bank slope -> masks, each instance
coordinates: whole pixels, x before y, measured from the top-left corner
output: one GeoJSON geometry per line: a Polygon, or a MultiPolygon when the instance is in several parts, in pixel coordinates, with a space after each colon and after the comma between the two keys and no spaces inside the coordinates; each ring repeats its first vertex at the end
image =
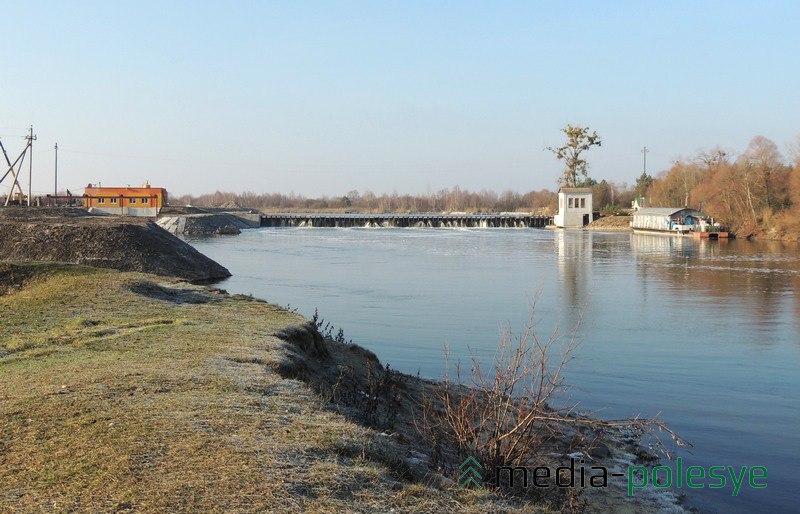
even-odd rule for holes
{"type": "Polygon", "coordinates": [[[267,303],[161,277],[66,265],[5,265],[6,283],[0,294],[0,324],[3,334],[0,352],[0,511],[271,512],[372,512],[377,511],[462,512],[543,511],[537,506],[512,505],[488,492],[435,487],[409,478],[381,435],[329,410],[309,382],[288,377],[293,373],[302,374],[304,355],[320,350],[308,335],[308,324],[301,317],[267,303]]]}
{"type": "Polygon", "coordinates": [[[197,251],[189,244],[164,230],[151,221],[141,218],[91,215],[79,209],[44,209],[4,208],[0,211],[0,260],[19,262],[30,261],[64,262],[127,271],[137,271],[182,278],[192,281],[206,281],[230,277],[230,272],[221,265],[197,251]]]}

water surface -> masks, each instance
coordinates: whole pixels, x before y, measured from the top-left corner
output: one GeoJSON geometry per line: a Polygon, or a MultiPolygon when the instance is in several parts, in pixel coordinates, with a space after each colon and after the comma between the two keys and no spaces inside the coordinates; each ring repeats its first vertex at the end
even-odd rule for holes
{"type": "Polygon", "coordinates": [[[682,454],[688,464],[768,467],[768,489],[746,490],[733,499],[730,490],[692,490],[691,503],[712,511],[794,510],[798,498],[793,480],[800,449],[800,334],[800,249],[795,245],[741,241],[711,242],[663,236],[526,229],[338,229],[272,228],[243,231],[242,235],[190,241],[199,250],[229,268],[234,276],[220,285],[231,292],[250,294],[293,307],[309,317],[316,309],[355,342],[376,352],[382,361],[401,371],[437,378],[443,375],[443,345],[447,342],[455,356],[468,357],[470,348],[482,358],[490,358],[497,345],[501,323],[520,329],[528,322],[530,301],[538,295],[537,312],[540,333],[547,333],[557,324],[566,331],[584,311],[583,340],[567,373],[575,397],[586,409],[600,409],[605,418],[660,414],[680,435],[695,445],[691,452],[682,454]]]}

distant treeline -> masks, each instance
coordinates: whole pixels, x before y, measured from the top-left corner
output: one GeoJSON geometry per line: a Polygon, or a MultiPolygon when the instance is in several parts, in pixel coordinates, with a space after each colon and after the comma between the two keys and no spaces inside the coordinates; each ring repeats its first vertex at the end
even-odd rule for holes
{"type": "MultiPolygon", "coordinates": [[[[554,214],[557,209],[557,193],[547,189],[522,193],[507,191],[500,193],[488,190],[474,192],[455,186],[434,193],[414,195],[397,193],[377,195],[368,190],[361,192],[354,190],[342,196],[323,196],[319,198],[309,198],[302,195],[274,193],[257,194],[253,192],[236,193],[219,191],[198,196],[186,195],[172,198],[171,203],[178,205],[191,205],[199,207],[217,207],[234,202],[243,207],[265,211],[313,211],[396,212],[400,213],[413,212],[522,212],[540,214],[554,214]]],[[[594,190],[594,205],[596,209],[608,212],[629,208],[634,197],[634,189],[625,183],[617,184],[603,180],[599,183],[590,180],[588,184],[594,190]]]]}
{"type": "MultiPolygon", "coordinates": [[[[775,143],[761,136],[756,136],[741,155],[719,148],[699,152],[693,157],[676,161],[671,168],[652,176],[642,173],[632,185],[588,178],[581,185],[593,188],[595,209],[607,213],[629,209],[634,198],[645,198],[650,206],[677,207],[689,206],[701,210],[720,221],[740,235],[759,235],[780,237],[800,235],[800,141],[789,149],[793,157],[792,163],[782,155],[775,143]]],[[[174,203],[202,207],[213,207],[234,202],[244,207],[266,211],[441,212],[529,212],[537,214],[554,214],[557,209],[557,193],[547,189],[522,193],[507,191],[500,193],[488,190],[474,192],[456,186],[431,193],[414,195],[397,193],[377,195],[369,190],[361,192],[354,190],[340,196],[305,197],[301,195],[274,193],[268,194],[220,192],[198,196],[186,195],[172,199],[174,203]]]]}
{"type": "Polygon", "coordinates": [[[173,199],[173,203],[203,207],[219,206],[229,202],[235,202],[244,207],[266,211],[290,211],[294,210],[380,212],[511,212],[517,211],[545,213],[556,206],[556,194],[546,189],[521,194],[511,191],[500,193],[484,190],[473,192],[455,186],[428,194],[414,195],[397,193],[377,195],[368,190],[363,192],[353,190],[342,196],[323,196],[319,198],[310,198],[294,194],[271,193],[267,194],[222,192],[197,196],[186,195],[173,199]]]}
{"type": "Polygon", "coordinates": [[[694,157],[678,161],[669,169],[658,174],[655,178],[643,176],[637,181],[638,194],[648,198],[653,206],[687,206],[698,209],[721,221],[740,236],[759,236],[796,238],[800,233],[800,150],[800,143],[788,148],[793,157],[792,163],[785,159],[774,142],[761,136],[753,138],[744,152],[737,156],[720,148],[699,152],[694,157]]]}

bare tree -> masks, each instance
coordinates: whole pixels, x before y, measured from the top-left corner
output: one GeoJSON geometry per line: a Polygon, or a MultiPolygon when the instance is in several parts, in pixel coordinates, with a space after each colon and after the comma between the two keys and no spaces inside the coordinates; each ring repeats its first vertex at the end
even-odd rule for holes
{"type": "Polygon", "coordinates": [[[745,174],[745,178],[748,182],[748,201],[752,209],[754,204],[752,196],[754,192],[752,187],[757,187],[761,194],[759,200],[763,200],[769,210],[773,208],[773,193],[771,187],[773,175],[782,165],[783,159],[776,144],[772,141],[762,136],[756,136],[750,142],[747,148],[740,158],[745,174]]]}
{"type": "Polygon", "coordinates": [[[581,155],[593,146],[601,146],[602,142],[599,135],[593,130],[590,134],[590,129],[587,127],[568,125],[561,130],[567,137],[567,142],[563,145],[559,147],[547,147],[546,149],[553,153],[558,160],[564,160],[565,164],[565,168],[563,174],[559,179],[560,184],[567,187],[575,187],[584,182],[588,179],[588,163],[581,155]]]}
{"type": "Polygon", "coordinates": [[[730,152],[718,146],[713,147],[713,148],[705,150],[699,150],[693,160],[696,164],[704,166],[707,168],[715,168],[729,161],[730,152]]]}
{"type": "Polygon", "coordinates": [[[787,143],[787,149],[795,167],[800,166],[800,131],[796,134],[794,141],[787,143]]]}

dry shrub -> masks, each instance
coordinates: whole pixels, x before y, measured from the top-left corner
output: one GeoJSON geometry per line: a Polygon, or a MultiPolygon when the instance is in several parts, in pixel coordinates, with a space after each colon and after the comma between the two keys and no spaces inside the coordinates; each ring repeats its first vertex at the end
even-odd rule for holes
{"type": "MultiPolygon", "coordinates": [[[[494,470],[498,466],[529,467],[547,462],[546,454],[552,450],[553,443],[571,440],[582,431],[601,431],[611,428],[627,431],[640,438],[648,436],[654,446],[667,454],[667,447],[658,436],[664,432],[680,445],[688,444],[681,440],[657,417],[645,419],[635,418],[607,421],[598,419],[577,410],[578,404],[569,397],[569,387],[565,384],[563,372],[577,346],[583,315],[568,334],[562,336],[557,326],[547,339],[540,338],[535,329],[535,301],[531,307],[531,317],[523,333],[515,334],[508,328],[503,330],[499,346],[489,367],[483,367],[473,352],[469,373],[463,371],[460,361],[455,364],[455,373],[451,374],[449,353],[446,349],[448,371],[441,387],[423,401],[421,418],[417,422],[417,429],[431,441],[439,458],[446,451],[454,451],[459,458],[476,457],[487,470],[494,470]]],[[[586,451],[592,441],[583,438],[586,451]]],[[[489,481],[493,478],[490,471],[484,479],[489,481]]]]}
{"type": "Polygon", "coordinates": [[[402,407],[402,386],[399,373],[391,369],[388,365],[384,368],[377,360],[373,361],[366,359],[360,369],[347,365],[339,365],[337,379],[330,383],[320,380],[316,387],[324,406],[334,406],[341,412],[348,414],[352,420],[374,429],[394,431],[396,427],[397,416],[402,407]]]}
{"type": "Polygon", "coordinates": [[[776,215],[775,228],[778,234],[789,240],[798,240],[800,237],[800,204],[797,205],[776,215]]]}

